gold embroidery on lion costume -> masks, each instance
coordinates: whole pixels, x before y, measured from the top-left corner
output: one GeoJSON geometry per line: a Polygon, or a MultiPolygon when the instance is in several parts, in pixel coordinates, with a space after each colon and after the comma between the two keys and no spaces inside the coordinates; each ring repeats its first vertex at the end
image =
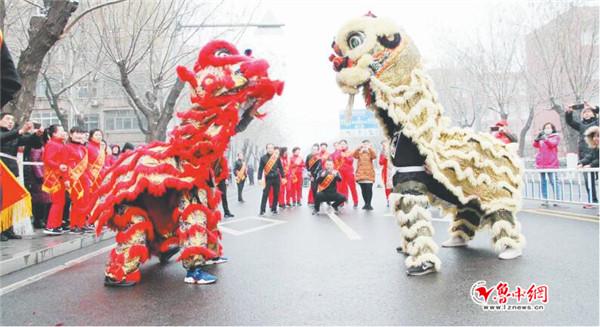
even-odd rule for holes
{"type": "Polygon", "coordinates": [[[490,134],[473,132],[469,129],[450,127],[447,118],[443,117],[443,108],[439,103],[431,81],[422,69],[420,54],[410,39],[393,22],[370,14],[351,20],[340,29],[332,46],[335,54],[330,57],[337,75],[337,82],[342,91],[350,95],[348,106],[351,111],[354,96],[362,88],[366,103],[379,120],[388,140],[400,133],[416,146],[420,156],[424,157],[424,166],[435,182],[441,184],[456,200],[451,207],[434,196],[421,182],[405,181],[396,185],[390,199],[401,229],[402,244],[399,250],[408,255],[406,262],[410,274],[416,275],[439,270],[441,263],[436,254],[438,248],[432,238],[434,232],[430,214],[425,207],[430,203],[442,204],[443,210],[454,218],[450,228],[451,238],[442,245],[447,247],[465,246],[479,228],[491,225],[495,250],[499,252],[502,259],[510,259],[520,256],[524,241],[515,214],[519,210],[521,199],[522,170],[519,158],[512,147],[501,142],[490,134]],[[411,268],[417,272],[411,274],[411,268]]]}

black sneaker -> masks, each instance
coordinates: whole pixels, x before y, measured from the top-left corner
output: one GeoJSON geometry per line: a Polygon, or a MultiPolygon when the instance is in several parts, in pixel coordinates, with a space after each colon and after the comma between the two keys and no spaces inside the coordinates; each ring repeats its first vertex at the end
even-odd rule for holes
{"type": "Polygon", "coordinates": [[[338,214],[339,213],[340,213],[339,207],[332,206],[332,207],[334,211],[334,213],[338,214]]]}
{"type": "Polygon", "coordinates": [[[44,234],[49,235],[59,235],[63,234],[63,231],[59,228],[55,228],[51,229],[45,228],[43,232],[44,234]]]}
{"type": "Polygon", "coordinates": [[[179,247],[171,247],[165,252],[159,254],[159,261],[161,265],[163,265],[167,263],[171,257],[178,253],[180,249],[179,247]]]}
{"type": "Polygon", "coordinates": [[[318,215],[319,213],[319,211],[313,210],[312,213],[312,215],[318,215]]]}
{"type": "Polygon", "coordinates": [[[0,236],[0,241],[4,242],[9,240],[9,238],[8,237],[3,234],[5,233],[1,233],[0,236]]]}
{"type": "Polygon", "coordinates": [[[431,273],[435,271],[434,266],[431,262],[427,261],[425,261],[419,266],[413,267],[409,267],[407,271],[407,275],[412,276],[418,276],[425,275],[431,273]]]}
{"type": "Polygon", "coordinates": [[[365,210],[370,211],[374,210],[374,208],[373,207],[369,205],[370,206],[366,206],[365,209],[365,210]]]}
{"type": "Polygon", "coordinates": [[[279,212],[277,210],[273,210],[271,211],[273,215],[277,215],[279,212]]]}
{"type": "Polygon", "coordinates": [[[72,228],[69,232],[69,234],[76,234],[80,235],[84,233],[83,229],[77,228],[72,228]]]}
{"type": "Polygon", "coordinates": [[[262,216],[260,217],[265,216],[265,212],[263,211],[262,210],[259,214],[259,216],[262,216]]]}
{"type": "Polygon", "coordinates": [[[403,254],[406,255],[406,254],[403,250],[401,246],[400,246],[396,248],[396,252],[399,254],[403,254]]]}
{"type": "Polygon", "coordinates": [[[235,217],[233,214],[229,213],[225,213],[224,216],[226,218],[231,218],[235,217]]]}
{"type": "Polygon", "coordinates": [[[136,285],[136,282],[130,281],[129,282],[124,280],[119,282],[107,276],[105,276],[104,284],[105,286],[114,287],[128,287],[136,285]]]}

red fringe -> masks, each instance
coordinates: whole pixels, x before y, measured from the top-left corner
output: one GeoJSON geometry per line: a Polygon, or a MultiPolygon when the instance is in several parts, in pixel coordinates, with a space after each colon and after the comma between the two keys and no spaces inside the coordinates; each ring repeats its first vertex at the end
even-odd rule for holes
{"type": "Polygon", "coordinates": [[[182,253],[176,261],[180,261],[196,255],[200,255],[204,257],[205,258],[212,258],[216,257],[216,253],[213,251],[205,247],[189,247],[184,249],[182,253]]]}
{"type": "Polygon", "coordinates": [[[143,263],[148,260],[149,256],[149,252],[147,247],[145,245],[135,244],[129,248],[128,254],[128,258],[131,260],[132,258],[139,257],[140,262],[143,263]]]}
{"type": "Polygon", "coordinates": [[[165,252],[170,249],[170,247],[174,245],[179,246],[180,243],[179,238],[175,237],[171,237],[169,238],[168,238],[161,243],[159,247],[159,252],[165,252]]]}
{"type": "Polygon", "coordinates": [[[116,241],[119,243],[125,243],[129,241],[133,236],[137,232],[142,231],[146,233],[146,237],[149,241],[154,239],[154,233],[152,224],[148,220],[143,222],[137,223],[131,226],[128,230],[124,231],[118,232],[116,236],[116,241]]]}

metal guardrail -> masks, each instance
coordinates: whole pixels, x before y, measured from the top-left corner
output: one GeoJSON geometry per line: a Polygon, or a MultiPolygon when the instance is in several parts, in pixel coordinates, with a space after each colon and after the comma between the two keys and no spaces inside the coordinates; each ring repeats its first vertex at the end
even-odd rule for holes
{"type": "Polygon", "coordinates": [[[526,169],[524,172],[523,198],[526,199],[542,201],[546,203],[565,203],[598,205],[597,201],[599,188],[598,177],[600,170],[599,168],[583,168],[579,169],[526,169]]]}

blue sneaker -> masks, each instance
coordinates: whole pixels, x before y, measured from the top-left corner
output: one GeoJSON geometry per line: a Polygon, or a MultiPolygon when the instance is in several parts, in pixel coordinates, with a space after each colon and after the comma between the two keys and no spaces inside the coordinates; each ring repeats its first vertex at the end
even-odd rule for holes
{"type": "Polygon", "coordinates": [[[194,284],[203,284],[201,285],[215,283],[217,280],[217,278],[209,273],[202,271],[199,267],[188,270],[186,277],[185,276],[184,281],[185,283],[194,284]]]}
{"type": "Polygon", "coordinates": [[[221,256],[219,257],[213,258],[206,260],[204,265],[208,265],[219,264],[228,262],[229,259],[226,257],[221,256]]]}

